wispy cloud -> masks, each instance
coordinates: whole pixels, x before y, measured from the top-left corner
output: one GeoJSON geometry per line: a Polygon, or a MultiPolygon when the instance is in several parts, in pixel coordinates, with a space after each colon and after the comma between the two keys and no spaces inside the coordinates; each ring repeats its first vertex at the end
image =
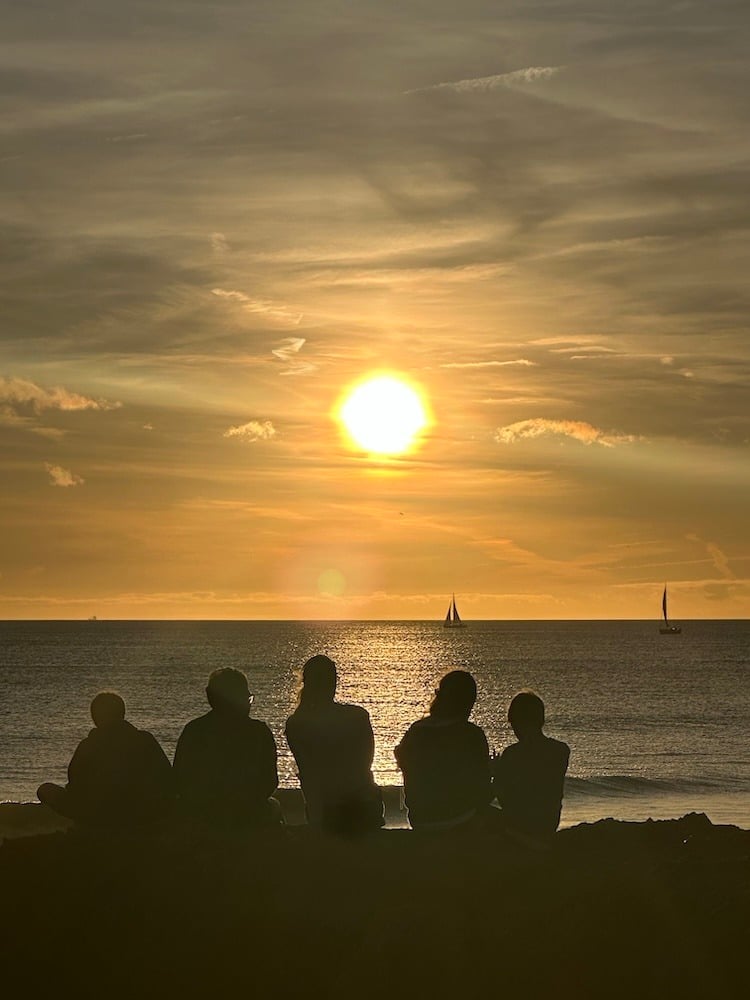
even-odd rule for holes
{"type": "Polygon", "coordinates": [[[4,403],[13,408],[27,407],[37,414],[45,410],[75,411],[80,410],[110,410],[118,408],[123,404],[102,399],[95,399],[60,387],[44,388],[31,381],[13,377],[0,376],[0,404],[4,403]]]}
{"type": "MultiPolygon", "coordinates": [[[[613,354],[618,353],[615,348],[598,344],[591,344],[585,343],[585,350],[591,354],[597,353],[606,354],[613,354]]],[[[582,349],[581,343],[577,346],[571,347],[550,348],[550,353],[559,354],[566,354],[578,356],[577,352],[582,349]]]]}
{"type": "Polygon", "coordinates": [[[214,253],[221,256],[227,253],[230,249],[228,241],[225,235],[220,232],[215,232],[211,234],[210,240],[212,249],[214,253]]]}
{"type": "Polygon", "coordinates": [[[58,487],[72,487],[82,485],[85,481],[82,477],[61,466],[48,463],[45,463],[45,468],[50,476],[50,485],[58,487]]]}
{"type": "Polygon", "coordinates": [[[613,447],[619,444],[630,443],[636,440],[636,436],[618,433],[607,432],[584,421],[556,420],[541,418],[534,418],[513,423],[497,429],[495,439],[498,443],[511,444],[521,439],[534,438],[549,434],[569,437],[587,445],[595,443],[607,447],[613,447]]]}
{"type": "Polygon", "coordinates": [[[211,293],[220,298],[236,301],[248,312],[262,315],[277,322],[288,323],[295,325],[299,324],[304,315],[300,312],[296,312],[284,304],[264,299],[253,298],[240,291],[231,289],[213,288],[211,293]]]}
{"type": "Polygon", "coordinates": [[[471,362],[453,362],[440,365],[441,368],[448,369],[477,369],[497,367],[517,366],[528,367],[536,366],[538,364],[530,360],[521,358],[521,359],[508,360],[504,361],[494,360],[471,362]]]}
{"type": "Polygon", "coordinates": [[[117,135],[107,138],[106,142],[117,143],[121,143],[136,142],[148,138],[148,133],[142,132],[134,133],[117,135]]]}
{"type": "Polygon", "coordinates": [[[281,375],[295,375],[306,374],[315,371],[317,366],[309,362],[299,360],[297,356],[306,342],[305,338],[297,338],[289,337],[279,342],[276,348],[272,349],[272,355],[282,362],[286,363],[288,367],[281,371],[281,375]]]}
{"type": "Polygon", "coordinates": [[[405,92],[409,94],[440,90],[449,90],[461,93],[485,92],[504,87],[522,86],[548,80],[561,71],[562,67],[558,66],[532,66],[506,73],[477,78],[469,78],[456,81],[444,82],[412,90],[405,92]]]}
{"type": "Polygon", "coordinates": [[[704,546],[706,552],[717,571],[727,580],[733,580],[737,577],[730,566],[728,556],[718,544],[702,539],[698,535],[691,533],[686,536],[688,540],[698,543],[704,546]]]}
{"type": "Polygon", "coordinates": [[[276,436],[277,432],[273,424],[269,419],[262,421],[250,421],[242,425],[230,426],[222,435],[227,438],[238,438],[243,441],[248,442],[254,442],[262,440],[270,440],[276,436]]]}

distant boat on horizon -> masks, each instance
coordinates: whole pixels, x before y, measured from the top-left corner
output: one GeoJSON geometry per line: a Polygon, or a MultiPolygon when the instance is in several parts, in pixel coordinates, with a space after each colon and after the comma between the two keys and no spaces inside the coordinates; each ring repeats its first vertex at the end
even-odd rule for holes
{"type": "Polygon", "coordinates": [[[461,619],[457,610],[455,599],[455,594],[453,594],[443,624],[445,628],[465,628],[466,624],[461,619]]]}
{"type": "Polygon", "coordinates": [[[98,620],[96,615],[92,615],[86,620],[91,621],[96,621],[98,620]]]}
{"type": "Polygon", "coordinates": [[[668,617],[667,590],[667,586],[665,583],[662,600],[662,610],[664,623],[660,628],[660,634],[681,634],[681,626],[677,625],[671,624],[668,617]]]}

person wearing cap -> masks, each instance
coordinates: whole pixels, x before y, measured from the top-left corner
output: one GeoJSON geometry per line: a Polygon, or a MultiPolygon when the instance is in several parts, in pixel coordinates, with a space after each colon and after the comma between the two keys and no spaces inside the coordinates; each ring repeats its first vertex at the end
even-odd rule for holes
{"type": "Polygon", "coordinates": [[[373,777],[374,738],[369,714],[363,707],[336,701],[337,671],[335,662],[326,655],[315,655],[303,666],[303,684],[298,707],[287,720],[285,734],[296,763],[304,797],[308,824],[324,832],[345,836],[355,836],[378,830],[384,823],[382,794],[373,777]]]}
{"type": "Polygon", "coordinates": [[[481,728],[469,721],[477,693],[476,683],[471,673],[455,669],[441,679],[427,716],[413,723],[394,752],[399,767],[403,774],[405,800],[411,825],[415,830],[434,831],[459,827],[470,822],[487,809],[492,796],[490,756],[486,736],[481,728]]]}
{"type": "Polygon", "coordinates": [[[279,823],[281,817],[279,804],[270,798],[278,786],[277,751],[272,733],[264,722],[250,717],[251,701],[246,674],[232,668],[220,668],[210,675],[206,689],[210,711],[186,724],[178,740],[173,764],[180,811],[185,817],[201,825],[219,830],[246,830],[279,823]]]}
{"type": "Polygon", "coordinates": [[[565,743],[546,736],[543,731],[545,720],[545,708],[542,700],[534,691],[521,691],[511,700],[508,712],[508,719],[518,742],[508,746],[494,763],[493,791],[501,808],[503,820],[509,830],[524,835],[545,839],[556,832],[560,820],[564,781],[571,749],[565,743]]]}
{"type": "Polygon", "coordinates": [[[113,829],[151,825],[166,817],[172,800],[172,774],[169,761],[160,745],[151,733],[138,729],[126,720],[125,702],[117,693],[106,691],[95,695],[90,707],[94,727],[78,746],[68,766],[68,781],[65,787],[49,782],[42,784],[36,793],[40,801],[62,815],[82,826],[113,829]]]}

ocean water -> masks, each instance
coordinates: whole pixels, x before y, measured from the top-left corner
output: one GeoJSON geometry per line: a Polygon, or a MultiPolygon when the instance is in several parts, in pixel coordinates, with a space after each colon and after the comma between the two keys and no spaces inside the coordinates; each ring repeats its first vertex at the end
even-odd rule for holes
{"type": "Polygon", "coordinates": [[[67,761],[91,725],[87,706],[97,690],[116,689],[126,700],[130,721],[155,733],[170,757],[184,722],[206,710],[204,689],[208,673],[220,665],[244,669],[255,694],[253,714],[269,724],[277,740],[281,785],[296,785],[294,762],[283,737],[284,721],[296,703],[301,665],[314,653],[330,654],[340,668],[339,699],[363,704],[370,712],[376,737],[375,773],[380,784],[401,784],[392,751],[411,722],[425,713],[440,676],[452,667],[471,670],[480,690],[473,718],[486,731],[491,748],[500,751],[514,738],[506,722],[507,703],[516,691],[529,686],[542,695],[547,707],[547,732],[571,745],[571,760],[562,825],[610,816],[625,819],[660,818],[704,810],[713,821],[750,826],[750,621],[687,621],[680,636],[660,636],[657,622],[472,622],[464,630],[444,630],[439,622],[209,622],[150,621],[18,622],[0,622],[0,800],[31,801],[41,780],[64,782],[67,761]]]}

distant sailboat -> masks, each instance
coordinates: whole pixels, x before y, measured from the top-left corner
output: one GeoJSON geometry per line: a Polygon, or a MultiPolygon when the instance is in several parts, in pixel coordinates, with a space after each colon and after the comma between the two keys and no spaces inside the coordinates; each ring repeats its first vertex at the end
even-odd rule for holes
{"type": "Polygon", "coordinates": [[[681,626],[670,624],[668,616],[667,593],[667,587],[665,583],[662,600],[662,610],[664,623],[660,628],[660,634],[681,634],[681,626]]]}
{"type": "Polygon", "coordinates": [[[452,595],[452,599],[450,604],[443,624],[445,628],[463,628],[467,626],[461,619],[456,608],[455,595],[452,595]]]}

